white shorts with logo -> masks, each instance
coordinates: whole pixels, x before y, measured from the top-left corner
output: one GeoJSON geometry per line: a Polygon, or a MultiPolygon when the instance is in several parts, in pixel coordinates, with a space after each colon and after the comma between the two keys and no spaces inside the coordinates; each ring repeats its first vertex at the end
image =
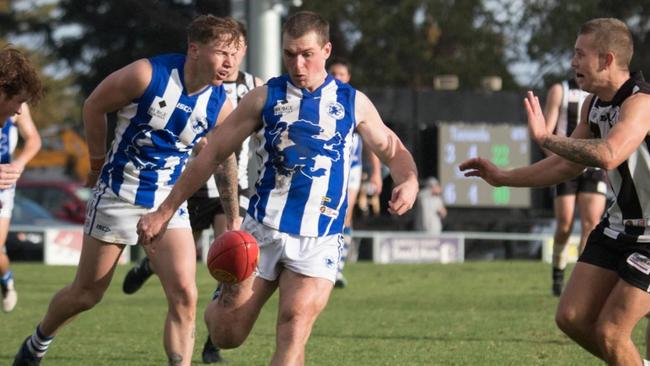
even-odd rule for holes
{"type": "Polygon", "coordinates": [[[0,218],[11,218],[14,205],[15,187],[8,189],[0,190],[0,218]]]}
{"type": "Polygon", "coordinates": [[[360,189],[362,178],[362,167],[359,163],[359,165],[355,166],[350,169],[348,188],[348,190],[357,191],[361,190],[360,189]]]}
{"type": "MultiPolygon", "coordinates": [[[[129,203],[116,195],[112,190],[103,183],[99,183],[93,190],[93,198],[88,202],[85,221],[84,230],[86,234],[104,242],[120,244],[134,245],[138,244],[137,225],[140,218],[145,214],[153,211],[157,208],[147,208],[129,203]]],[[[167,227],[168,229],[177,228],[186,228],[191,230],[188,211],[185,201],[171,219],[167,227]]]]}
{"type": "Polygon", "coordinates": [[[311,277],[323,278],[335,283],[340,253],[343,244],[343,240],[340,234],[321,237],[308,237],[284,233],[260,223],[249,215],[247,215],[242,225],[242,229],[248,232],[256,238],[260,251],[260,256],[257,271],[257,276],[270,281],[275,281],[278,277],[283,267],[296,273],[311,277]]]}

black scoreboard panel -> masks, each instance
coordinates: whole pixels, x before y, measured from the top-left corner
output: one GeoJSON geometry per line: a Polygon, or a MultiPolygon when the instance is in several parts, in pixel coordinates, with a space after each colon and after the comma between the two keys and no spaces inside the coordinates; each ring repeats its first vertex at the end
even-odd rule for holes
{"type": "Polygon", "coordinates": [[[493,187],[478,178],[466,178],[457,166],[467,159],[479,156],[488,159],[499,168],[506,169],[525,166],[530,164],[530,142],[526,125],[451,122],[438,122],[438,173],[443,192],[443,200],[448,207],[489,207],[520,208],[531,207],[530,188],[493,187]]]}

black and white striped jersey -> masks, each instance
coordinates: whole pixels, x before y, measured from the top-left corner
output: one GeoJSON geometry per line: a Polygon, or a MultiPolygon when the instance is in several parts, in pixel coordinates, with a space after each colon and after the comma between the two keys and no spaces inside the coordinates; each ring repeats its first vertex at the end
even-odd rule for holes
{"type": "Polygon", "coordinates": [[[580,114],[583,102],[589,94],[586,92],[580,89],[574,79],[566,80],[561,83],[563,92],[562,101],[559,112],[557,123],[553,134],[564,136],[570,136],[579,122],[580,120],[580,114]]]}
{"type": "MultiPolygon", "coordinates": [[[[609,183],[616,199],[608,210],[605,218],[597,228],[609,237],[630,243],[637,242],[650,242],[650,139],[647,135],[644,140],[628,159],[615,168],[607,171],[609,183]]],[[[619,119],[621,106],[627,98],[637,93],[650,94],[650,85],[644,81],[630,78],[619,89],[612,100],[608,102],[601,100],[595,95],[590,105],[588,117],[590,128],[595,137],[606,138],[619,119]]]]}

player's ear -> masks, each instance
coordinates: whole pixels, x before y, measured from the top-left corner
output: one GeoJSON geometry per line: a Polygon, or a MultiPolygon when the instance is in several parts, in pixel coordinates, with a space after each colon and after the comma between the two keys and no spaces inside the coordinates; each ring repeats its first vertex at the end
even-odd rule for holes
{"type": "Polygon", "coordinates": [[[196,60],[198,57],[199,45],[195,42],[190,42],[189,41],[188,46],[187,54],[190,59],[196,60]]]}
{"type": "Polygon", "coordinates": [[[325,54],[325,58],[327,59],[330,57],[332,49],[332,45],[331,42],[327,42],[323,47],[323,50],[325,54]]]}
{"type": "Polygon", "coordinates": [[[615,62],[615,57],[614,53],[610,51],[605,53],[601,55],[600,59],[602,63],[601,66],[603,68],[608,68],[614,66],[615,62]]]}

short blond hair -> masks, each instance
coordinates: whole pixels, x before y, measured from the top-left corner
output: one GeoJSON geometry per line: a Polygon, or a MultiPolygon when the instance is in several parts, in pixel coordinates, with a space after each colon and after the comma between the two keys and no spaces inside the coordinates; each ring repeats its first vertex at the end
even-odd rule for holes
{"type": "Polygon", "coordinates": [[[626,24],[619,20],[614,18],[597,18],[588,21],[580,27],[579,35],[583,35],[592,34],[594,39],[594,44],[600,54],[611,52],[616,56],[617,65],[623,69],[628,70],[633,54],[633,41],[632,36],[626,24]]]}
{"type": "Polygon", "coordinates": [[[203,44],[207,44],[215,40],[222,41],[225,45],[238,44],[242,36],[241,26],[236,20],[230,17],[218,17],[209,14],[196,17],[190,24],[187,29],[188,42],[195,42],[203,44]]]}

